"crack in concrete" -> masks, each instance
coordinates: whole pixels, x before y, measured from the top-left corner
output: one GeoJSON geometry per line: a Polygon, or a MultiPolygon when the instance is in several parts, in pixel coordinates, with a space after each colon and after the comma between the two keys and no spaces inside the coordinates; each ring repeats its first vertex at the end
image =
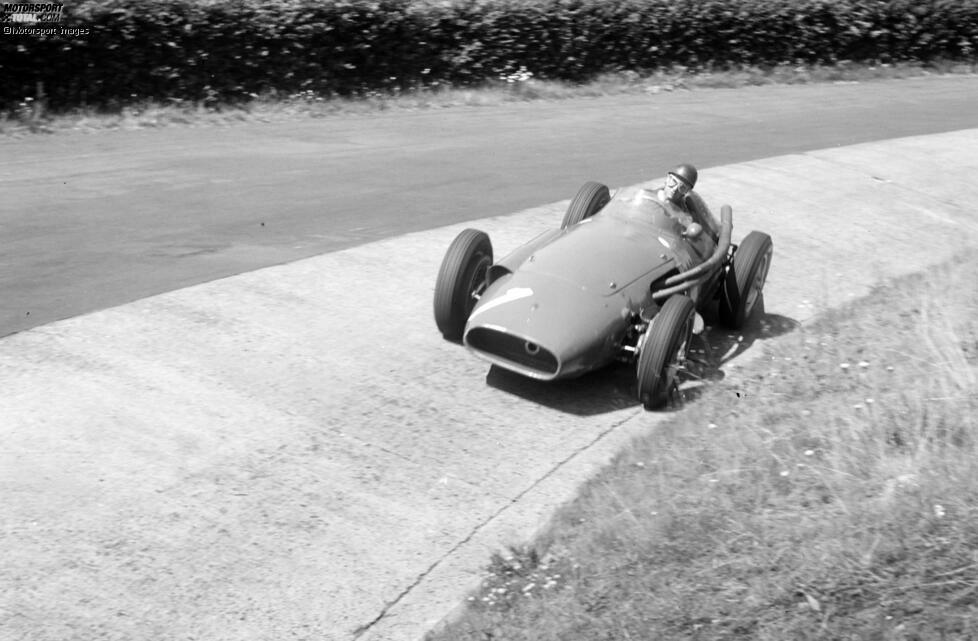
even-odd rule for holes
{"type": "Polygon", "coordinates": [[[542,476],[537,479],[512,499],[474,527],[466,537],[457,543],[445,554],[434,562],[392,600],[385,604],[380,613],[373,619],[355,629],[353,635],[354,641],[361,638],[365,634],[374,626],[386,617],[391,610],[417,587],[442,563],[462,547],[471,541],[480,531],[554,474],[581,453],[591,448],[609,434],[636,417],[646,413],[642,410],[633,412],[600,432],[589,442],[573,451],[555,465],[542,476]]]}
{"type": "MultiPolygon", "coordinates": [[[[861,173],[871,180],[902,191],[921,196],[945,207],[965,215],[969,213],[966,203],[959,202],[945,195],[935,194],[924,188],[885,177],[881,172],[874,172],[867,169],[858,163],[849,162],[836,158],[826,157],[820,154],[821,149],[800,154],[819,161],[838,166],[861,173]]],[[[978,227],[965,218],[950,218],[941,215],[935,211],[917,206],[911,206],[917,211],[942,222],[958,226],[973,231],[978,231],[978,227]]]]}

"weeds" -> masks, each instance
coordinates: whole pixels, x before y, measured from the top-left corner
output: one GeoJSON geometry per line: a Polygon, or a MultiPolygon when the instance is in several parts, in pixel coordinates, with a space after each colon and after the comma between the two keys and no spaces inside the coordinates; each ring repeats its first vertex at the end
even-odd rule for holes
{"type": "Polygon", "coordinates": [[[907,78],[931,74],[973,74],[978,70],[974,65],[951,63],[880,65],[858,65],[844,62],[831,66],[804,66],[784,65],[768,68],[743,66],[718,70],[692,70],[680,66],[645,76],[631,71],[603,74],[584,84],[540,80],[524,66],[478,88],[456,88],[445,85],[419,87],[412,90],[369,91],[352,98],[321,95],[311,90],[285,95],[275,93],[247,95],[247,100],[231,104],[222,103],[212,96],[200,101],[172,100],[164,104],[132,97],[129,104],[112,111],[79,108],[62,113],[50,113],[33,97],[24,98],[15,109],[0,113],[0,134],[14,135],[72,130],[134,129],[174,126],[225,126],[245,122],[273,122],[397,111],[414,111],[434,108],[499,106],[507,103],[634,94],[652,95],[665,92],[771,84],[846,82],[907,78]]]}
{"type": "Polygon", "coordinates": [[[775,341],[736,380],[719,383],[677,417],[631,447],[556,516],[548,533],[519,554],[519,573],[509,573],[495,560],[484,590],[471,600],[496,607],[472,607],[462,618],[430,639],[880,639],[978,638],[978,367],[975,338],[978,334],[978,258],[964,256],[942,268],[880,288],[871,295],[775,341]],[[551,573],[558,567],[560,578],[547,591],[523,590],[526,582],[551,573]]]}

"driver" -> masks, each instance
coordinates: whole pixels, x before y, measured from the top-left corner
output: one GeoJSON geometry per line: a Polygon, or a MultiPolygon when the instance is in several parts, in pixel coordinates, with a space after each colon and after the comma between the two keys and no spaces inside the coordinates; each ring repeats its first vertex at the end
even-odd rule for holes
{"type": "Polygon", "coordinates": [[[716,243],[718,236],[719,226],[703,199],[693,191],[699,174],[692,164],[681,164],[667,173],[664,187],[657,191],[657,197],[671,215],[680,221],[686,228],[693,222],[699,223],[716,243]]]}

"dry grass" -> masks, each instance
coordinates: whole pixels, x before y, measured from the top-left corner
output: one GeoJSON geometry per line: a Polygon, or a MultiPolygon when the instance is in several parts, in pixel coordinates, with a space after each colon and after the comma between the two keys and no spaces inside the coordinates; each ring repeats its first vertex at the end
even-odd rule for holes
{"type": "Polygon", "coordinates": [[[631,94],[650,94],[699,88],[738,87],[753,85],[867,81],[915,77],[937,74],[975,74],[978,70],[975,64],[946,63],[942,64],[855,65],[844,62],[833,66],[806,67],[786,66],[765,69],[753,67],[715,71],[694,72],[682,67],[649,75],[626,72],[604,75],[589,83],[580,85],[535,79],[530,72],[517,73],[477,88],[434,87],[393,94],[374,92],[360,97],[326,99],[311,92],[282,97],[270,96],[258,97],[250,103],[238,105],[180,102],[165,104],[150,102],[135,103],[110,113],[81,108],[62,113],[48,113],[31,98],[26,98],[14,109],[0,113],[0,135],[16,136],[63,131],[97,131],[111,129],[135,129],[178,126],[228,126],[245,122],[281,122],[307,119],[441,108],[498,106],[506,103],[631,94]]]}
{"type": "Polygon", "coordinates": [[[978,334],[978,259],[970,254],[928,273],[879,288],[873,295],[772,342],[739,379],[718,384],[652,436],[636,442],[556,516],[548,534],[528,548],[493,558],[484,585],[460,620],[430,636],[432,640],[767,639],[978,639],[978,334]]]}

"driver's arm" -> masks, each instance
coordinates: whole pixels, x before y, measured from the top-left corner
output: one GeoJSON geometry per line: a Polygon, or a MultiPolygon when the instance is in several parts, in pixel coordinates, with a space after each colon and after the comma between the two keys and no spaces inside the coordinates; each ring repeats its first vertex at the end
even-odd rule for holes
{"type": "Polygon", "coordinates": [[[687,208],[694,219],[702,225],[715,242],[717,242],[720,226],[702,197],[694,191],[690,191],[685,198],[687,208]]]}

